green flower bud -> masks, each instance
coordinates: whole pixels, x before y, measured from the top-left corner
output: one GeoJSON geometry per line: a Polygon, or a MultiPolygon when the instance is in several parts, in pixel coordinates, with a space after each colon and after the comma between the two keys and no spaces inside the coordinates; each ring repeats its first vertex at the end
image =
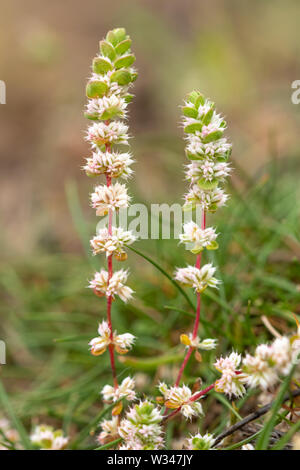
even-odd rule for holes
{"type": "Polygon", "coordinates": [[[122,57],[121,57],[114,62],[114,65],[116,69],[124,68],[129,67],[133,64],[135,60],[135,56],[133,54],[129,54],[122,57]]]}
{"type": "Polygon", "coordinates": [[[116,54],[115,49],[110,43],[104,40],[103,40],[99,42],[100,48],[100,50],[103,56],[107,57],[112,61],[116,58],[116,54]]]}
{"type": "Polygon", "coordinates": [[[209,250],[215,250],[219,248],[219,244],[215,241],[212,241],[211,244],[206,246],[206,249],[209,250]]]}
{"type": "Polygon", "coordinates": [[[94,58],[92,67],[94,72],[98,74],[104,74],[113,69],[112,64],[108,61],[105,59],[101,57],[97,57],[95,58],[94,58]]]}
{"type": "Polygon", "coordinates": [[[114,32],[115,31],[109,31],[106,36],[106,40],[114,46],[116,46],[118,42],[118,40],[114,32]]]}
{"type": "Polygon", "coordinates": [[[107,84],[105,82],[97,81],[91,81],[87,83],[86,90],[86,94],[88,98],[100,98],[104,96],[107,92],[109,88],[107,84]]]}

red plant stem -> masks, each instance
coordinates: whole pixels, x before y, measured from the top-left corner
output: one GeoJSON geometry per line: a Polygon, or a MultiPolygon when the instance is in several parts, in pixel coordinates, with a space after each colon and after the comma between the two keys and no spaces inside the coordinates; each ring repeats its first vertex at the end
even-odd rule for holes
{"type": "MultiPolygon", "coordinates": [[[[201,294],[197,292],[197,301],[196,316],[193,329],[192,338],[193,339],[195,339],[197,335],[200,321],[201,301],[201,294]]],[[[194,348],[190,346],[187,352],[179,371],[175,384],[175,386],[178,386],[179,384],[185,368],[192,353],[194,348]]],[[[201,229],[204,230],[206,226],[206,213],[203,209],[202,214],[201,229]]],[[[201,252],[197,255],[195,267],[199,269],[201,268],[201,252]]]]}
{"type": "MultiPolygon", "coordinates": [[[[113,339],[113,332],[111,316],[112,296],[107,297],[107,318],[108,324],[110,331],[110,337],[111,343],[108,348],[109,350],[110,360],[113,378],[114,388],[118,389],[118,384],[115,363],[114,351],[114,347],[112,343],[113,339]]],[[[113,274],[112,254],[108,258],[108,284],[113,274]]],[[[112,236],[112,221],[113,213],[112,209],[109,209],[108,218],[109,218],[108,223],[108,234],[112,236]]],[[[111,184],[111,177],[106,174],[106,182],[108,188],[111,184]]],[[[106,150],[110,151],[110,146],[106,146],[106,150]]]]}

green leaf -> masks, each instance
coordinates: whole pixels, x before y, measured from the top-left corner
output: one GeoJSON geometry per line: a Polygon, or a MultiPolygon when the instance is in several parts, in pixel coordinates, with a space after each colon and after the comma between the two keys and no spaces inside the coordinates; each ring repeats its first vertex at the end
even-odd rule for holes
{"type": "Polygon", "coordinates": [[[203,119],[203,123],[204,125],[208,125],[211,121],[214,111],[214,107],[212,107],[205,115],[203,119]]]}
{"type": "Polygon", "coordinates": [[[107,92],[109,87],[108,86],[105,82],[99,81],[91,81],[87,83],[86,90],[86,94],[88,98],[100,98],[104,96],[107,92]]]}
{"type": "Polygon", "coordinates": [[[198,115],[198,113],[196,109],[188,106],[184,106],[183,108],[182,106],[182,111],[184,116],[196,119],[198,115]]]}
{"type": "Polygon", "coordinates": [[[263,429],[259,438],[256,446],[256,450],[265,450],[268,448],[270,436],[276,423],[277,419],[277,414],[281,407],[285,394],[289,387],[290,382],[294,373],[296,366],[294,365],[291,369],[290,373],[285,379],[281,386],[277,396],[273,403],[273,404],[270,410],[270,417],[266,423],[263,429]]]}
{"type": "Polygon", "coordinates": [[[201,131],[203,126],[203,124],[199,122],[195,123],[192,123],[186,126],[185,125],[184,131],[187,133],[195,133],[197,131],[201,131]]]}
{"type": "Polygon", "coordinates": [[[120,85],[122,86],[127,85],[131,82],[131,73],[126,70],[118,70],[112,73],[111,78],[110,77],[111,82],[116,82],[120,85]]]}
{"type": "Polygon", "coordinates": [[[160,271],[163,275],[169,279],[169,280],[174,286],[182,295],[192,308],[194,310],[196,310],[194,303],[192,302],[190,298],[183,289],[166,271],[159,265],[149,257],[138,250],[130,246],[128,246],[128,248],[137,254],[145,259],[149,262],[160,271]]]}
{"type": "Polygon", "coordinates": [[[213,132],[212,132],[205,137],[203,138],[203,142],[206,143],[207,143],[218,140],[219,139],[223,136],[223,132],[218,130],[213,132]]]}
{"type": "Polygon", "coordinates": [[[100,450],[104,450],[109,449],[115,446],[120,443],[123,439],[121,438],[119,438],[106,444],[102,446],[95,449],[93,449],[98,451],[100,450]]]}
{"type": "Polygon", "coordinates": [[[123,397],[100,411],[100,412],[95,418],[90,420],[89,424],[84,428],[81,431],[73,443],[72,442],[71,449],[74,449],[73,450],[77,449],[78,445],[88,437],[93,428],[97,427],[97,426],[106,415],[110,413],[113,409],[120,401],[124,400],[124,397],[123,397]]]}
{"type": "Polygon", "coordinates": [[[98,57],[94,58],[92,67],[94,72],[95,73],[100,74],[104,74],[113,69],[113,67],[111,63],[107,60],[101,57],[98,57]]]}
{"type": "Polygon", "coordinates": [[[119,361],[124,365],[132,368],[136,370],[149,371],[156,370],[160,365],[167,364],[172,364],[183,360],[185,354],[181,353],[179,354],[169,354],[148,358],[138,358],[130,356],[120,356],[119,361]]]}
{"type": "Polygon", "coordinates": [[[135,57],[133,54],[130,54],[123,56],[115,60],[114,65],[117,70],[123,68],[130,67],[135,61],[135,57]]]}
{"type": "Polygon", "coordinates": [[[118,40],[116,34],[115,35],[114,31],[109,31],[106,36],[106,40],[114,46],[116,46],[118,42],[118,40]]]}
{"type": "Polygon", "coordinates": [[[117,43],[119,43],[123,41],[127,38],[126,33],[126,32],[125,28],[115,28],[113,31],[114,34],[116,39],[117,43]]]}
{"type": "Polygon", "coordinates": [[[2,405],[2,409],[5,410],[12,422],[15,428],[18,432],[20,437],[20,439],[25,449],[29,449],[32,448],[31,442],[27,433],[22,423],[17,416],[12,405],[11,404],[9,398],[1,381],[0,382],[0,401],[2,405]]]}
{"type": "Polygon", "coordinates": [[[209,190],[214,189],[218,184],[218,180],[216,179],[211,180],[213,181],[208,181],[203,178],[197,181],[197,185],[202,189],[205,190],[209,190]]]}
{"type": "Polygon", "coordinates": [[[115,52],[116,50],[117,55],[122,55],[130,49],[131,45],[132,42],[130,38],[128,38],[121,42],[115,47],[115,52]]]}
{"type": "Polygon", "coordinates": [[[212,241],[211,244],[206,246],[206,249],[209,250],[215,250],[219,248],[219,244],[215,241],[212,241]]]}
{"type": "Polygon", "coordinates": [[[115,59],[116,55],[115,48],[108,42],[104,40],[103,40],[99,42],[100,48],[100,50],[103,55],[103,56],[107,57],[112,61],[115,59]]]}

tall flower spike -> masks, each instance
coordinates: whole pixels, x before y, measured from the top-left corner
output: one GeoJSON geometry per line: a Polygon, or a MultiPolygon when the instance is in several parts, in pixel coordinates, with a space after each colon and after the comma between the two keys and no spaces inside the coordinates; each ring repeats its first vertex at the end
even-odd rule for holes
{"type": "Polygon", "coordinates": [[[124,261],[127,257],[125,250],[126,246],[134,242],[135,238],[131,232],[124,230],[120,227],[113,227],[112,222],[113,212],[128,207],[130,200],[126,186],[117,182],[112,185],[112,180],[120,177],[125,179],[132,175],[131,166],[133,162],[131,154],[127,152],[114,150],[117,144],[128,145],[129,140],[128,127],[120,119],[127,118],[127,107],[133,97],[129,92],[132,84],[138,76],[133,66],[135,58],[131,51],[131,41],[124,28],[117,28],[107,33],[106,38],[100,41],[100,52],[93,60],[92,67],[92,73],[86,87],[86,93],[88,100],[85,112],[85,117],[92,121],[87,131],[86,140],[91,144],[92,154],[87,158],[83,169],[87,175],[92,177],[105,176],[105,184],[97,184],[91,196],[91,205],[96,211],[97,216],[108,215],[108,225],[100,230],[91,240],[90,244],[94,255],[102,253],[107,257],[107,269],[101,269],[95,273],[94,278],[90,281],[89,286],[97,296],[107,298],[107,318],[99,327],[99,336],[93,339],[90,344],[92,354],[96,356],[101,355],[108,349],[109,353],[113,378],[113,388],[109,385],[104,387],[103,393],[104,399],[116,399],[123,396],[132,399],[136,396],[133,390],[134,382],[128,377],[119,387],[117,379],[115,364],[115,350],[120,354],[125,354],[131,348],[134,338],[130,333],[119,335],[112,329],[111,310],[112,301],[118,296],[124,303],[131,298],[133,290],[126,285],[128,274],[127,270],[121,270],[113,272],[113,257],[118,261],[124,261]]]}
{"type": "Polygon", "coordinates": [[[193,91],[187,97],[182,108],[183,116],[183,125],[186,142],[186,155],[190,162],[186,167],[186,178],[190,183],[190,187],[184,198],[185,202],[183,207],[184,211],[193,211],[198,205],[202,210],[202,216],[201,227],[192,221],[184,225],[180,241],[186,244],[187,249],[197,256],[195,265],[177,269],[174,276],[176,280],[184,286],[193,288],[197,296],[197,306],[195,322],[192,333],[181,335],[181,342],[189,347],[178,375],[175,386],[179,385],[185,367],[193,351],[199,349],[213,349],[217,342],[213,339],[208,339],[201,342],[197,334],[200,321],[200,295],[208,287],[217,288],[220,281],[213,276],[216,270],[210,263],[201,267],[201,257],[204,250],[214,250],[218,249],[217,234],[214,228],[206,226],[206,212],[214,213],[217,209],[225,204],[228,198],[221,186],[229,174],[231,169],[227,161],[231,153],[231,146],[223,135],[226,128],[226,123],[222,116],[216,112],[214,103],[207,99],[198,91],[193,91]]]}

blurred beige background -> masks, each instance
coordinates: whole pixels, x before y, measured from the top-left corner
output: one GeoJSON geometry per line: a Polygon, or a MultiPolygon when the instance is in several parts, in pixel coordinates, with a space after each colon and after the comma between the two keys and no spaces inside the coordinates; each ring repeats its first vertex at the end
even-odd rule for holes
{"type": "Polygon", "coordinates": [[[0,105],[0,128],[1,200],[0,204],[1,238],[4,255],[36,252],[40,250],[73,252],[79,248],[78,237],[73,228],[65,194],[65,182],[76,180],[79,186],[81,204],[89,221],[95,216],[88,206],[88,195],[93,183],[80,170],[84,157],[88,155],[89,149],[83,138],[87,123],[82,113],[85,102],[85,85],[91,62],[98,49],[98,41],[113,27],[124,26],[132,38],[139,76],[134,91],[136,97],[130,109],[130,129],[134,137],[133,146],[136,173],[131,188],[136,202],[164,202],[179,201],[184,189],[182,169],[184,158],[179,106],[185,94],[196,87],[216,102],[219,110],[227,116],[228,133],[234,144],[234,160],[247,171],[253,173],[265,162],[274,157],[285,158],[296,155],[299,149],[299,127],[300,107],[291,103],[291,82],[300,78],[299,61],[300,53],[299,30],[300,0],[141,0],[84,0],[51,0],[2,0],[0,22],[0,79],[7,83],[7,105],[0,105]]]}

